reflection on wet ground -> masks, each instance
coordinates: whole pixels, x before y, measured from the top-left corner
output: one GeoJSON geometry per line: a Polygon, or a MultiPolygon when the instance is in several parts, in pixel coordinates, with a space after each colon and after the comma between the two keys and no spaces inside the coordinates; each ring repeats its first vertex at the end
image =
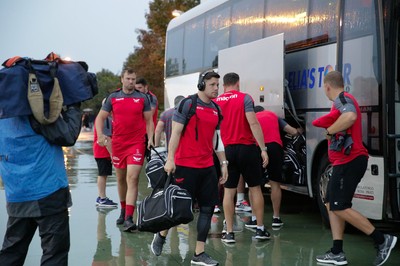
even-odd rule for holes
{"type": "MultiPolygon", "coordinates": [[[[122,232],[115,222],[119,215],[119,209],[104,210],[95,208],[95,200],[97,196],[97,171],[96,164],[93,158],[91,142],[79,142],[73,147],[64,149],[66,166],[74,205],[70,210],[71,247],[69,255],[69,265],[180,265],[190,265],[190,261],[193,254],[196,240],[196,230],[194,221],[188,225],[180,225],[170,230],[162,255],[157,257],[150,252],[150,244],[153,237],[152,233],[140,232],[128,233],[122,232]]],[[[312,201],[305,197],[286,192],[282,205],[282,218],[285,224],[282,229],[275,231],[270,228],[272,210],[268,195],[266,195],[265,222],[272,236],[270,241],[258,242],[252,240],[253,232],[243,227],[249,217],[250,213],[240,213],[236,215],[236,224],[244,230],[235,234],[237,243],[229,246],[224,244],[220,241],[223,219],[223,213],[213,215],[208,243],[205,250],[222,265],[277,265],[316,265],[315,256],[324,253],[331,245],[331,235],[329,230],[324,228],[312,201]]],[[[344,248],[346,252],[347,259],[351,265],[372,265],[375,255],[375,251],[370,238],[360,233],[350,233],[345,236],[344,248]]],[[[41,250],[39,237],[36,233],[31,245],[25,265],[40,265],[41,250]]],[[[0,230],[1,242],[6,227],[7,217],[5,207],[5,200],[4,189],[0,187],[0,230]]],[[[115,174],[108,178],[107,194],[114,202],[118,202],[115,174]]],[[[139,201],[149,194],[146,177],[142,174],[140,178],[139,201]]],[[[399,265],[400,257],[400,244],[398,244],[385,265],[399,265]]],[[[398,230],[395,234],[399,236],[398,230]]]]}

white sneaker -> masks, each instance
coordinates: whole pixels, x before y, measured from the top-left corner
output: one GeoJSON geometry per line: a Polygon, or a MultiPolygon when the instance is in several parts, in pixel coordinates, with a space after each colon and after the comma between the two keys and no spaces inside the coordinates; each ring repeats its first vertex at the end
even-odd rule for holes
{"type": "Polygon", "coordinates": [[[252,210],[251,206],[249,204],[246,200],[242,200],[242,201],[236,203],[235,210],[236,211],[241,212],[239,211],[244,212],[251,212],[252,210]]]}
{"type": "Polygon", "coordinates": [[[215,205],[214,209],[214,213],[221,213],[221,211],[218,205],[215,205]]]}

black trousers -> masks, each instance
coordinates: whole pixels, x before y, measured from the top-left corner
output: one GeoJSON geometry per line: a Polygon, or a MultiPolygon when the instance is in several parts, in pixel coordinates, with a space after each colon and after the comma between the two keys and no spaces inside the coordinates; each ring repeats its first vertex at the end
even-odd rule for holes
{"type": "Polygon", "coordinates": [[[39,228],[39,235],[41,239],[41,245],[43,252],[41,260],[41,265],[59,265],[68,266],[68,254],[70,246],[69,215],[67,210],[60,213],[52,215],[40,217],[32,217],[24,218],[10,217],[8,218],[7,227],[2,248],[0,252],[0,265],[5,266],[16,266],[23,265],[28,251],[29,246],[37,228],[39,228]]]}

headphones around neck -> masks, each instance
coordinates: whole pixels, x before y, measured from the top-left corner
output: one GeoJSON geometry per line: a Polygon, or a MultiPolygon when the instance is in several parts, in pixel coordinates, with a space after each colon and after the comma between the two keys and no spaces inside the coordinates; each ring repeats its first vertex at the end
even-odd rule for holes
{"type": "Polygon", "coordinates": [[[207,70],[202,73],[201,73],[199,77],[198,84],[197,86],[199,91],[204,91],[206,86],[205,81],[205,76],[210,73],[215,73],[214,70],[207,70]]]}

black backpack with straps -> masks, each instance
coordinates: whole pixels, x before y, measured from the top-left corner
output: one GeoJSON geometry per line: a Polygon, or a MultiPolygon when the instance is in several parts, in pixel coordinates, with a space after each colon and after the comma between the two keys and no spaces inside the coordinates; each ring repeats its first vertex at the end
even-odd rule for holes
{"type": "MultiPolygon", "coordinates": [[[[194,95],[190,95],[186,98],[181,101],[178,108],[178,112],[181,113],[185,102],[190,99],[192,102],[182,131],[182,135],[183,135],[188,124],[193,115],[197,114],[196,113],[197,104],[198,94],[192,94],[194,95]]],[[[211,101],[217,110],[218,114],[218,123],[217,127],[219,126],[223,118],[221,111],[218,105],[213,101],[211,101]]],[[[195,129],[196,131],[196,141],[198,138],[197,125],[195,129]]]]}

